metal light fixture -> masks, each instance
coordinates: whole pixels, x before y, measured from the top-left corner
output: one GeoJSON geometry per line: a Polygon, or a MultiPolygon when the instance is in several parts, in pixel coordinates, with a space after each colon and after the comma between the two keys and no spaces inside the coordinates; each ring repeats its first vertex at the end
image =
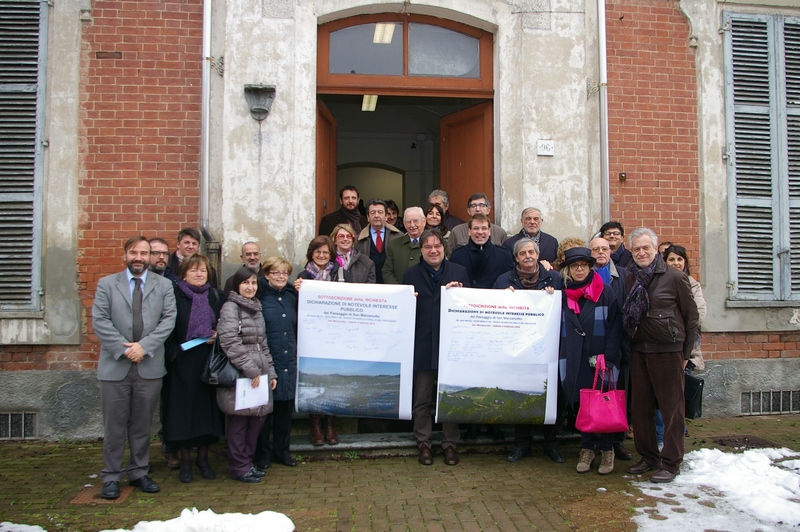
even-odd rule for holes
{"type": "Polygon", "coordinates": [[[362,101],[362,106],[361,111],[375,111],[377,103],[378,95],[364,95],[362,101]]]}
{"type": "Polygon", "coordinates": [[[272,85],[252,84],[246,84],[244,87],[245,97],[250,109],[250,113],[253,118],[258,121],[263,121],[268,115],[270,111],[271,105],[274,100],[276,92],[276,87],[272,85]]]}

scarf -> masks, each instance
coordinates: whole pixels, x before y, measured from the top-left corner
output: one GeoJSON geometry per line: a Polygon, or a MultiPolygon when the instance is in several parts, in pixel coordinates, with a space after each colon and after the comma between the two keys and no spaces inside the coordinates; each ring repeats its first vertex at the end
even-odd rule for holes
{"type": "Polygon", "coordinates": [[[610,267],[611,261],[609,263],[602,267],[595,269],[595,272],[602,278],[603,282],[610,285],[611,281],[611,276],[610,267]]]}
{"type": "Polygon", "coordinates": [[[305,270],[314,280],[331,281],[331,273],[334,267],[334,263],[332,261],[327,264],[324,270],[319,268],[313,261],[307,263],[305,270]]]}
{"type": "Polygon", "coordinates": [[[261,312],[262,308],[261,302],[255,298],[250,299],[246,298],[235,292],[231,292],[226,300],[234,303],[247,311],[251,314],[255,314],[257,312],[261,312]]]}
{"type": "Polygon", "coordinates": [[[536,267],[534,272],[526,272],[520,269],[518,265],[516,268],[516,273],[524,289],[534,289],[538,283],[540,276],[540,268],[537,262],[536,267]]]}
{"type": "Polygon", "coordinates": [[[536,235],[532,236],[523,228],[522,231],[525,236],[526,237],[532,239],[536,244],[538,248],[540,240],[541,234],[541,230],[536,233],[536,235]]]}
{"type": "Polygon", "coordinates": [[[361,213],[357,208],[352,211],[348,211],[342,207],[341,210],[354,230],[356,235],[359,235],[362,229],[360,221],[361,217],[361,213]]]}
{"type": "Polygon", "coordinates": [[[643,315],[648,311],[650,306],[649,296],[647,289],[654,276],[656,270],[664,265],[663,258],[657,253],[655,259],[646,268],[641,268],[637,265],[630,270],[635,279],[635,281],[623,306],[623,326],[625,330],[631,338],[635,335],[643,315]]]}
{"type": "Polygon", "coordinates": [[[176,284],[182,293],[191,300],[191,304],[185,341],[191,340],[197,338],[206,338],[211,337],[216,326],[217,320],[208,298],[210,286],[211,284],[207,283],[199,287],[189,284],[185,281],[181,280],[176,284]]]}
{"type": "Polygon", "coordinates": [[[337,253],[336,261],[342,269],[347,270],[353,255],[353,249],[351,249],[344,254],[337,253]]]}
{"type": "Polygon", "coordinates": [[[422,268],[430,277],[433,286],[435,287],[439,286],[443,276],[445,265],[446,259],[442,261],[438,270],[436,270],[423,260],[420,260],[419,264],[420,264],[422,268]]]}
{"type": "Polygon", "coordinates": [[[625,251],[625,248],[624,243],[621,243],[617,250],[612,253],[611,256],[612,261],[616,264],[620,259],[625,251]]]}
{"type": "Polygon", "coordinates": [[[567,300],[568,308],[573,311],[576,315],[580,314],[579,300],[584,297],[596,303],[599,299],[602,293],[604,286],[603,280],[599,275],[595,275],[593,271],[590,271],[589,276],[583,282],[569,283],[565,289],[567,300]]]}

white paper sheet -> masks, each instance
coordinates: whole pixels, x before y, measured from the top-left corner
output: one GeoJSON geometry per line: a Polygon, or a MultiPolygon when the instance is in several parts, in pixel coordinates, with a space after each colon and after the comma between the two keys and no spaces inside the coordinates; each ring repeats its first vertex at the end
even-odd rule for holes
{"type": "Polygon", "coordinates": [[[484,423],[538,423],[551,424],[555,422],[558,381],[558,354],[561,314],[561,291],[550,295],[543,291],[527,290],[495,290],[460,288],[442,289],[441,320],[437,406],[437,421],[484,423]]]}
{"type": "Polygon", "coordinates": [[[269,404],[270,394],[270,381],[268,375],[262,375],[259,380],[259,387],[253,388],[251,384],[251,379],[245,378],[237,379],[236,383],[235,404],[235,410],[241,410],[269,404]]]}
{"type": "Polygon", "coordinates": [[[299,412],[394,419],[410,419],[413,376],[414,325],[416,302],[412,286],[327,282],[305,280],[301,286],[299,300],[298,335],[298,378],[296,390],[296,407],[299,412]]]}

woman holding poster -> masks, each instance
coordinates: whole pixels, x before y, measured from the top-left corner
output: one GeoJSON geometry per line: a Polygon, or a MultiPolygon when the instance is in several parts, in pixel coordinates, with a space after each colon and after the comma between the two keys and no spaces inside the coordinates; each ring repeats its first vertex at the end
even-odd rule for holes
{"type": "MultiPolygon", "coordinates": [[[[325,281],[346,280],[345,274],[335,259],[336,250],[332,239],[324,234],[314,238],[309,244],[306,256],[308,261],[304,270],[300,272],[294,283],[294,288],[299,291],[304,279],[325,281]]],[[[322,414],[308,414],[311,422],[311,444],[320,447],[323,443],[323,436],[321,424],[322,414]]],[[[328,414],[325,437],[325,441],[332,446],[338,444],[339,440],[335,430],[335,416],[328,414]]]]}
{"type": "MultiPolygon", "coordinates": [[[[233,290],[229,293],[227,302],[222,306],[217,330],[221,347],[232,363],[245,377],[250,379],[253,389],[263,385],[269,386],[274,390],[277,384],[277,378],[267,344],[264,320],[260,301],[255,297],[258,287],[257,274],[247,267],[242,267],[233,276],[233,290]],[[261,375],[268,376],[269,382],[261,382],[261,375]]],[[[217,388],[217,401],[221,410],[228,415],[227,438],[229,470],[233,479],[248,483],[258,482],[266,473],[254,467],[253,462],[258,438],[267,415],[272,408],[272,404],[241,410],[235,410],[235,388],[217,388]]]]}
{"type": "MultiPolygon", "coordinates": [[[[600,276],[591,269],[595,262],[588,248],[578,247],[566,250],[561,271],[565,285],[562,308],[562,323],[559,356],[560,377],[568,403],[578,412],[581,388],[593,388],[594,365],[597,355],[603,355],[615,383],[623,331],[621,310],[618,302],[610,287],[604,284],[600,276]]],[[[579,473],[588,473],[595,457],[595,449],[599,448],[603,454],[598,471],[601,475],[612,473],[614,467],[613,434],[600,434],[582,433],[580,458],[577,467],[579,473]]]]}

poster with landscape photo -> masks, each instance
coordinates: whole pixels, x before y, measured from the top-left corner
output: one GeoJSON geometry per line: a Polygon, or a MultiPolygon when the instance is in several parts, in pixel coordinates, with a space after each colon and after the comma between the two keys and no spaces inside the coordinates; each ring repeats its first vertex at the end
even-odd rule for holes
{"type": "Polygon", "coordinates": [[[298,335],[298,372],[296,394],[296,408],[298,412],[344,416],[411,420],[411,403],[413,376],[414,323],[416,302],[412,286],[303,281],[299,294],[298,335]]]}
{"type": "Polygon", "coordinates": [[[507,424],[551,424],[555,422],[556,410],[561,302],[561,293],[548,294],[544,291],[522,290],[486,290],[462,288],[451,288],[442,292],[437,418],[438,422],[507,424]]]}

